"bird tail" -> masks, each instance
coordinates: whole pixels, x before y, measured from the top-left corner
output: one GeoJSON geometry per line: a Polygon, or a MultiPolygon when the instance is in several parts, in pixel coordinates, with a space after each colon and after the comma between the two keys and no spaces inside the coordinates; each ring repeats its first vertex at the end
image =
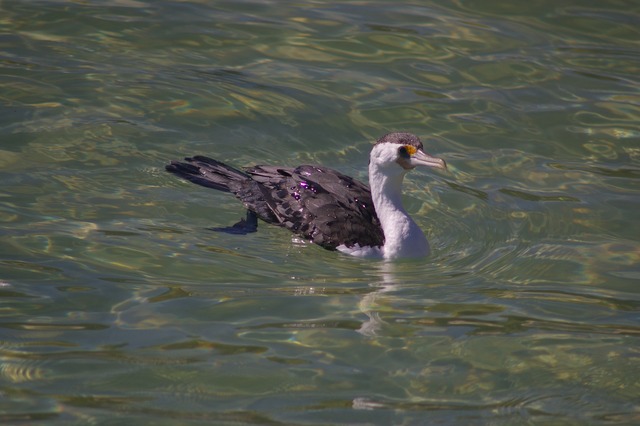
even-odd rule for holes
{"type": "Polygon", "coordinates": [[[216,160],[203,156],[195,156],[191,158],[185,158],[185,162],[173,161],[165,167],[167,171],[177,175],[196,184],[207,187],[226,192],[234,192],[232,188],[233,185],[251,178],[245,173],[216,160]]]}

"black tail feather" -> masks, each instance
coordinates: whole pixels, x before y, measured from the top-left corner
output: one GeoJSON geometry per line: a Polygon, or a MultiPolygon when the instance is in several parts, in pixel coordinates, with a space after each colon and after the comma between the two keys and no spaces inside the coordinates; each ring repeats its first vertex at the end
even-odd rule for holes
{"type": "Polygon", "coordinates": [[[232,185],[251,179],[248,175],[243,172],[211,158],[203,156],[186,157],[185,162],[173,161],[165,167],[167,171],[177,175],[196,184],[207,187],[226,192],[233,192],[232,185]]]}

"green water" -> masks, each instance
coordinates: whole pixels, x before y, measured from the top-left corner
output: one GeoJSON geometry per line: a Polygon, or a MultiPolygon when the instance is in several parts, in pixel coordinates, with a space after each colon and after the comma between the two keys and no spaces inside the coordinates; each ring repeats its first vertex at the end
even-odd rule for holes
{"type": "Polygon", "coordinates": [[[637,424],[640,420],[640,82],[640,6],[635,1],[434,1],[426,2],[338,1],[8,1],[0,2],[0,416],[1,424],[308,425],[637,424]],[[205,154],[236,165],[320,163],[365,180],[370,143],[393,129],[411,131],[422,137],[428,152],[448,160],[449,173],[416,170],[407,177],[404,204],[429,237],[433,253],[427,260],[392,264],[355,259],[293,240],[287,230],[266,226],[248,237],[216,233],[205,228],[233,224],[244,212],[234,197],[183,182],[163,171],[164,163],[187,155],[205,154]]]}

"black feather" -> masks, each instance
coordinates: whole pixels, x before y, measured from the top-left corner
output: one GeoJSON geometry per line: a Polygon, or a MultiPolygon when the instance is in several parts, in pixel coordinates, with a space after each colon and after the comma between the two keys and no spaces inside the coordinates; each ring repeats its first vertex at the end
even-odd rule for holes
{"type": "Polygon", "coordinates": [[[335,170],[319,166],[305,165],[294,168],[267,166],[256,166],[248,168],[243,172],[218,161],[204,156],[196,156],[181,162],[173,162],[165,167],[168,171],[199,185],[232,193],[243,202],[244,206],[266,222],[284,227],[325,248],[334,250],[341,245],[351,247],[357,244],[361,246],[383,246],[384,235],[376,213],[368,186],[335,170]]]}

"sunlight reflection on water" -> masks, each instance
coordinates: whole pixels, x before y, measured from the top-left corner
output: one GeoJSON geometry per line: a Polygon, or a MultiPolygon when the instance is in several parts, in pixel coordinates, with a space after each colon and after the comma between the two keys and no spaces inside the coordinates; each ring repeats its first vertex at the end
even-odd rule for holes
{"type": "Polygon", "coordinates": [[[637,79],[638,8],[630,2],[598,5],[467,1],[463,3],[305,2],[274,6],[268,2],[61,2],[6,2],[0,7],[7,30],[0,85],[6,108],[0,122],[3,143],[0,152],[0,287],[2,328],[0,380],[4,383],[1,421],[105,422],[280,424],[422,424],[427,416],[433,423],[466,424],[537,422],[632,423],[638,419],[638,290],[640,256],[636,208],[638,198],[640,113],[637,79]],[[426,262],[379,263],[349,258],[295,240],[283,229],[262,226],[257,234],[241,236],[209,232],[207,228],[232,224],[244,213],[234,198],[180,182],[162,170],[167,161],[194,154],[206,154],[235,165],[320,163],[365,180],[369,143],[392,129],[419,133],[429,151],[448,160],[450,173],[412,172],[405,181],[405,205],[429,237],[434,252],[426,262]]]}

